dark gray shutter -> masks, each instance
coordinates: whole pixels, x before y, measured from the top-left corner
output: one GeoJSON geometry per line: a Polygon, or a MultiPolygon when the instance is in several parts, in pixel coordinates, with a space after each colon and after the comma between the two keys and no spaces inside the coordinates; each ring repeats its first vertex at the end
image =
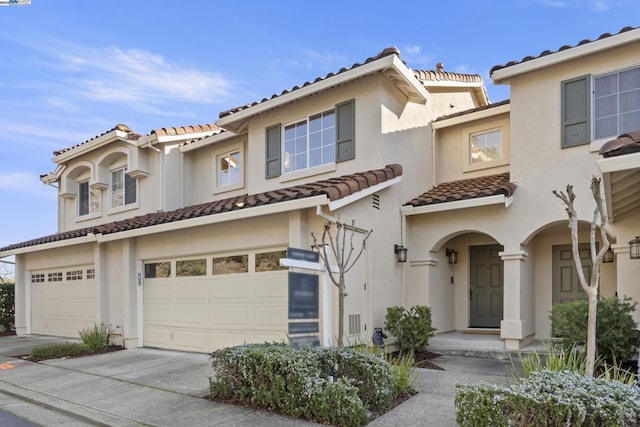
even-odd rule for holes
{"type": "Polygon", "coordinates": [[[266,179],[281,176],[281,124],[277,124],[269,127],[266,130],[266,152],[265,173],[266,179]]]}
{"type": "Polygon", "coordinates": [[[562,107],[562,137],[561,146],[564,148],[591,143],[591,125],[590,121],[591,115],[591,76],[587,75],[561,82],[562,92],[561,109],[562,107]]]}
{"type": "Polygon", "coordinates": [[[336,114],[336,162],[340,162],[353,159],[355,158],[355,101],[353,99],[343,103],[337,104],[335,108],[336,114]]]}

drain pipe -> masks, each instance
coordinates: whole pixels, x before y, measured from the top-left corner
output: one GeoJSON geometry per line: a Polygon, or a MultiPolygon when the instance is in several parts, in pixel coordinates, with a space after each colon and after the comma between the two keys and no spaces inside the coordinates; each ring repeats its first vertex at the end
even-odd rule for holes
{"type": "MultiPolygon", "coordinates": [[[[401,297],[402,307],[406,306],[405,278],[404,269],[404,262],[400,267],[400,275],[401,297]]],[[[400,229],[400,244],[404,246],[406,243],[406,218],[405,214],[400,211],[400,218],[401,222],[400,229]]]]}

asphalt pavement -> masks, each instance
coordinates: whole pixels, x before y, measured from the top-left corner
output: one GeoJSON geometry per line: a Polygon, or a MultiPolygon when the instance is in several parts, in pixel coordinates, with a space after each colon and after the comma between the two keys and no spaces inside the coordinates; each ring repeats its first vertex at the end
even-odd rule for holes
{"type": "MultiPolygon", "coordinates": [[[[0,337],[0,408],[39,425],[48,426],[70,425],[137,426],[309,426],[317,424],[250,408],[207,400],[209,379],[214,374],[207,354],[181,352],[147,348],[125,350],[79,358],[57,359],[35,363],[18,357],[28,353],[30,346],[65,340],[57,338],[36,336],[20,337],[0,337]]],[[[506,382],[510,377],[510,362],[503,360],[441,356],[432,361],[445,370],[417,369],[419,375],[415,384],[418,394],[370,423],[369,426],[456,426],[454,400],[456,383],[506,382]]]]}

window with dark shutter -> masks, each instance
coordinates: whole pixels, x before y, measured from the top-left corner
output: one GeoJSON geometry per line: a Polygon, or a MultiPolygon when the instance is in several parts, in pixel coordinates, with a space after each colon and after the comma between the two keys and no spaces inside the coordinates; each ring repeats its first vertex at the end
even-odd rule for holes
{"type": "Polygon", "coordinates": [[[336,105],[336,162],[340,162],[355,159],[355,100],[352,100],[336,105]]]}
{"type": "Polygon", "coordinates": [[[281,123],[267,128],[266,131],[266,152],[265,175],[267,179],[280,176],[281,172],[281,163],[280,159],[281,155],[281,123]]]}
{"type": "Polygon", "coordinates": [[[561,82],[562,94],[561,100],[562,116],[562,137],[561,144],[562,148],[566,148],[591,143],[591,136],[590,109],[591,77],[587,75],[561,82]]]}

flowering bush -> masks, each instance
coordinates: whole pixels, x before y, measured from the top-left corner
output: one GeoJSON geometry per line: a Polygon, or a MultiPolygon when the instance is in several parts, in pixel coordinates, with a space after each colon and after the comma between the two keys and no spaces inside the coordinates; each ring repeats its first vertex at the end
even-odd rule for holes
{"type": "Polygon", "coordinates": [[[527,426],[539,425],[568,426],[640,426],[640,388],[618,382],[584,377],[574,372],[555,372],[544,370],[537,372],[533,372],[530,377],[510,386],[490,385],[472,385],[458,384],[455,401],[457,422],[461,426],[508,426],[512,425],[527,426]]]}
{"type": "Polygon", "coordinates": [[[15,287],[13,283],[0,283],[0,326],[4,327],[5,330],[10,330],[15,321],[15,303],[14,299],[15,287]]]}
{"type": "Polygon", "coordinates": [[[341,426],[357,426],[367,424],[369,412],[382,412],[390,407],[396,389],[395,378],[391,366],[380,357],[346,348],[293,348],[283,344],[252,344],[222,349],[211,354],[212,365],[216,375],[210,379],[210,391],[213,398],[234,398],[257,407],[280,411],[294,416],[341,426]]]}

